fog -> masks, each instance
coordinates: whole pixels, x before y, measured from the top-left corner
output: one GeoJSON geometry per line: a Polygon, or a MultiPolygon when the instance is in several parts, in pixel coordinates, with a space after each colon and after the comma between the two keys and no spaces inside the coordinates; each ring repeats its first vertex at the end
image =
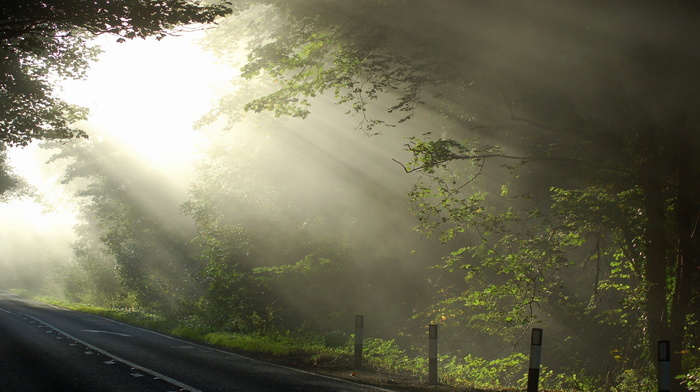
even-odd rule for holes
{"type": "MultiPolygon", "coordinates": [[[[430,174],[406,171],[414,156],[406,147],[412,138],[431,133],[430,140],[469,140],[481,146],[499,145],[510,158],[536,153],[545,159],[524,166],[516,177],[507,165],[515,160],[485,161],[484,168],[464,160],[447,167],[469,192],[489,195],[484,205],[490,212],[506,205],[519,213],[534,205],[546,214],[551,212],[543,202],[556,186],[585,183],[577,167],[564,159],[553,165],[547,158],[592,142],[601,162],[624,167],[620,146],[639,124],[658,124],[689,107],[680,99],[686,74],[675,53],[684,48],[677,32],[690,27],[687,19],[649,5],[600,2],[464,2],[443,0],[418,2],[395,18],[381,13],[366,21],[362,10],[336,9],[321,1],[310,9],[330,19],[347,15],[349,22],[378,28],[391,52],[409,55],[448,82],[426,83],[410,120],[403,123],[401,110],[386,113],[406,91],[389,87],[355,115],[330,88],[310,99],[309,115],[305,119],[243,110],[243,104],[279,87],[276,76],[263,73],[245,81],[239,77],[251,36],[235,38],[240,26],[263,30],[269,26],[257,19],[267,8],[224,21],[215,29],[154,40],[142,40],[116,44],[100,36],[105,52],[84,81],[63,84],[65,99],[91,108],[90,119],[79,125],[91,139],[10,151],[11,164],[32,186],[32,195],[9,201],[1,207],[0,286],[40,290],[85,301],[97,287],[77,289],[68,283],[91,279],[74,272],[96,266],[112,291],[100,301],[122,306],[139,305],[171,315],[209,314],[208,322],[232,329],[269,308],[232,289],[231,282],[275,301],[274,305],[288,312],[269,316],[271,320],[309,326],[325,332],[347,329],[349,315],[364,314],[370,336],[421,338],[427,322],[441,322],[457,353],[466,350],[492,358],[526,344],[525,330],[536,322],[504,326],[512,336],[483,335],[458,322],[472,287],[464,283],[463,265],[445,265],[445,257],[459,247],[477,244],[487,235],[459,234],[448,246],[415,230],[421,223],[411,212],[408,195],[418,181],[430,182],[430,174]],[[651,48],[669,54],[669,66],[657,75],[651,48]],[[512,194],[528,193],[533,199],[506,200],[506,184],[512,194]],[[377,117],[393,126],[361,127],[377,117]],[[214,317],[226,312],[239,313],[235,318],[214,317]]],[[[585,306],[599,278],[587,263],[593,248],[584,247],[566,256],[582,265],[555,272],[567,285],[560,290],[571,306],[585,306]]],[[[592,353],[590,341],[612,331],[585,331],[555,313],[562,308],[532,309],[539,323],[551,326],[557,339],[567,342],[556,349],[592,353]]],[[[585,309],[604,313],[618,297],[585,309]]],[[[468,267],[479,255],[464,255],[461,261],[468,267]]],[[[508,274],[493,274],[492,282],[506,281],[508,274]]]]}
{"type": "MultiPolygon", "coordinates": [[[[70,102],[88,107],[91,112],[89,121],[77,125],[89,133],[91,140],[118,144],[125,154],[140,162],[141,169],[156,174],[159,182],[168,184],[168,189],[163,189],[158,201],[150,200],[151,205],[167,200],[173,212],[177,213],[179,204],[185,200],[188,183],[192,178],[192,164],[196,157],[198,136],[191,126],[216,96],[215,90],[221,79],[213,69],[224,68],[198,49],[195,36],[175,37],[156,46],[155,40],[133,41],[120,45],[110,37],[101,37],[99,41],[105,51],[98,63],[93,65],[86,81],[63,81],[62,96],[70,102]]],[[[26,260],[39,260],[46,265],[63,262],[70,258],[69,244],[74,239],[73,228],[78,220],[74,186],[62,183],[66,162],[46,163],[57,150],[42,150],[36,143],[26,148],[9,151],[10,163],[15,166],[15,172],[26,179],[34,190],[34,197],[25,197],[20,201],[11,201],[2,209],[4,228],[10,235],[4,237],[4,254],[15,255],[4,259],[4,266],[22,276],[26,260]]],[[[114,166],[115,175],[125,178],[135,174],[126,172],[127,167],[114,166]]],[[[37,276],[28,270],[25,279],[37,276]]]]}
{"type": "Polygon", "coordinates": [[[0,280],[0,285],[7,288],[17,286],[33,290],[40,290],[51,278],[51,268],[56,264],[71,257],[70,243],[74,238],[71,228],[75,217],[69,212],[61,211],[53,212],[44,210],[29,200],[6,203],[0,211],[3,223],[0,246],[2,250],[0,264],[3,271],[0,280]]]}
{"type": "MultiPolygon", "coordinates": [[[[143,214],[155,217],[162,227],[170,227],[185,233],[179,240],[184,248],[194,235],[194,222],[180,211],[201,169],[223,148],[224,165],[245,167],[239,185],[245,197],[267,205],[261,210],[249,209],[253,224],[273,225],[269,235],[285,235],[285,225],[299,224],[280,218],[279,208],[293,208],[313,220],[324,220],[323,229],[313,235],[335,241],[342,237],[353,242],[348,272],[357,286],[356,292],[343,293],[343,298],[328,297],[329,309],[340,300],[355,313],[364,313],[377,330],[399,330],[396,319],[406,319],[415,306],[412,300],[429,286],[424,276],[426,268],[438,262],[441,257],[428,251],[435,243],[412,230],[416,223],[408,211],[406,196],[413,181],[394,160],[405,161],[409,157],[403,149],[404,133],[371,137],[356,128],[359,118],[345,115],[346,110],[325,99],[314,103],[321,114],[302,120],[250,115],[230,130],[223,130],[220,121],[195,131],[194,123],[208,111],[225,91],[235,70],[198,46],[202,33],[169,38],[161,42],[147,40],[115,44],[104,38],[102,44],[105,51],[85,81],[64,83],[63,94],[70,101],[90,107],[90,120],[77,125],[89,133],[88,142],[71,142],[59,148],[35,145],[9,153],[18,173],[26,177],[35,189],[36,197],[9,204],[2,221],[12,223],[5,229],[13,234],[5,237],[4,287],[49,288],[54,294],[63,292],[53,281],[64,274],[61,269],[79,262],[72,259],[71,244],[76,241],[76,228],[84,239],[86,226],[95,228],[96,218],[80,207],[91,204],[90,185],[96,172],[131,192],[128,197],[143,214]],[[51,158],[65,149],[68,158],[51,158]],[[75,155],[86,161],[75,167],[75,155]]],[[[275,262],[284,264],[298,262],[303,253],[275,262]]],[[[291,301],[291,306],[309,307],[302,302],[291,301]]],[[[224,208],[240,211],[240,207],[230,206],[224,208]]],[[[246,219],[234,214],[231,219],[246,219]]]]}

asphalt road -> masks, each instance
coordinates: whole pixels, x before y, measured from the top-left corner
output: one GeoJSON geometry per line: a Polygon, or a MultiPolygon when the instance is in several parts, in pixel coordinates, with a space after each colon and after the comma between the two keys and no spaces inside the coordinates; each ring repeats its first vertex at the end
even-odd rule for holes
{"type": "Polygon", "coordinates": [[[262,362],[220,350],[195,344],[100,317],[67,310],[29,300],[0,290],[0,391],[44,392],[123,391],[128,392],[151,391],[239,391],[243,392],[262,391],[328,391],[367,392],[388,390],[363,385],[262,362]]]}

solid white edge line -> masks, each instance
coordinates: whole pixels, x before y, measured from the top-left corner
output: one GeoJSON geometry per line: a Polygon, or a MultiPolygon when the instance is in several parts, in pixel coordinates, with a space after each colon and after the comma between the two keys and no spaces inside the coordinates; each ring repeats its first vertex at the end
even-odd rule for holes
{"type": "MultiPolygon", "coordinates": [[[[183,340],[176,337],[167,335],[154,331],[139,327],[101,316],[87,313],[82,313],[84,314],[99,318],[128,327],[136,329],[159,336],[166,338],[192,346],[195,346],[203,349],[210,350],[240,358],[253,362],[255,362],[275,367],[289,370],[326,379],[342,382],[351,385],[374,390],[386,392],[396,392],[395,390],[391,390],[368,384],[364,384],[327,375],[312,372],[259,360],[214,347],[206,346],[193,342],[183,340]]],[[[71,311],[70,309],[60,308],[64,310],[71,311]]]]}
{"type": "Polygon", "coordinates": [[[202,391],[193,387],[178,381],[155,371],[126,360],[116,355],[110,353],[95,346],[81,340],[42,320],[26,313],[15,311],[17,313],[24,315],[41,323],[48,327],[53,329],[78,343],[83,345],[91,349],[121,362],[135,369],[138,369],[155,377],[157,377],[173,385],[191,392],[202,392],[202,391]]]}
{"type": "MultiPolygon", "coordinates": [[[[396,392],[395,390],[391,390],[368,384],[364,384],[327,375],[321,374],[281,365],[263,361],[248,357],[228,351],[184,340],[157,332],[125,323],[105,317],[88,313],[78,312],[68,309],[49,304],[44,304],[65,311],[74,312],[98,318],[149,333],[179,342],[228,355],[271,366],[294,371],[327,379],[342,382],[347,384],[385,392],[396,392]]],[[[121,361],[133,367],[139,366],[120,359],[121,361]]],[[[172,380],[164,376],[157,376],[167,380],[172,380]]],[[[193,388],[191,392],[203,392],[193,388]]],[[[73,338],[83,344],[92,347],[88,344],[73,338]]],[[[20,297],[31,301],[38,302],[24,297],[20,297]]],[[[18,294],[7,292],[16,296],[18,294]]],[[[66,336],[71,336],[63,332],[66,336]]],[[[56,327],[52,327],[59,331],[56,327]]],[[[110,354],[106,354],[118,358],[110,354]]],[[[43,321],[37,320],[43,323],[43,321]]]]}

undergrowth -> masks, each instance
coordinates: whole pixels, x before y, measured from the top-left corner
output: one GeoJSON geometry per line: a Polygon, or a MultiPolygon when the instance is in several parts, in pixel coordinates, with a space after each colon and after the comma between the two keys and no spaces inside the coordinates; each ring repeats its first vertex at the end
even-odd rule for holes
{"type": "MultiPolygon", "coordinates": [[[[290,365],[313,366],[320,367],[324,366],[351,369],[353,360],[354,336],[350,334],[343,335],[344,343],[336,347],[327,347],[321,335],[290,331],[250,334],[217,330],[193,317],[180,320],[170,320],[160,316],[131,309],[112,309],[61,300],[44,296],[34,296],[22,291],[20,294],[42,302],[73,310],[100,316],[193,341],[228,349],[272,356],[290,365]]],[[[461,388],[477,388],[481,390],[505,390],[510,388],[523,389],[527,382],[527,356],[521,353],[514,353],[507,357],[489,360],[470,355],[463,357],[440,355],[439,380],[441,384],[461,388]]],[[[422,348],[404,350],[393,340],[366,338],[363,342],[363,368],[383,373],[414,376],[426,382],[428,362],[427,356],[422,348]]],[[[543,365],[540,375],[541,391],[628,392],[654,391],[654,383],[649,372],[626,371],[613,385],[600,386],[600,380],[584,374],[574,373],[568,374],[556,373],[543,365]]],[[[700,372],[696,369],[687,376],[686,385],[692,391],[700,390],[700,372]]]]}

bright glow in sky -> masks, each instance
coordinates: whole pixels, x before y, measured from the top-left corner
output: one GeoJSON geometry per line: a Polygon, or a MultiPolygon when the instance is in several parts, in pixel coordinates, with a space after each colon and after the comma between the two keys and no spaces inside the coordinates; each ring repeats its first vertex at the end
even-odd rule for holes
{"type": "MultiPolygon", "coordinates": [[[[213,55],[202,50],[197,42],[204,32],[196,32],[157,41],[153,39],[128,41],[120,44],[115,42],[114,37],[104,36],[98,40],[104,50],[99,62],[93,65],[85,81],[66,81],[62,95],[66,101],[90,108],[90,119],[80,126],[98,133],[104,137],[115,139],[184,189],[189,185],[191,165],[196,156],[199,132],[192,129],[192,123],[208,111],[219,95],[231,86],[229,81],[235,70],[225,64],[217,63],[213,55]]],[[[54,230],[62,224],[67,230],[75,224],[74,211],[66,204],[67,196],[57,185],[60,174],[43,164],[48,157],[47,152],[31,147],[10,152],[10,158],[18,173],[36,187],[54,211],[48,212],[37,204],[25,200],[0,204],[0,222],[19,228],[41,232],[49,227],[54,230]]]]}
{"type": "MultiPolygon", "coordinates": [[[[197,32],[174,37],[169,37],[159,42],[153,39],[128,41],[121,44],[115,42],[113,37],[103,36],[98,41],[105,51],[98,62],[93,65],[86,80],[65,82],[62,96],[69,102],[90,108],[90,117],[86,124],[81,124],[118,140],[154,166],[169,170],[186,168],[190,164],[198,142],[198,132],[192,129],[192,123],[209,110],[218,96],[231,86],[228,82],[235,71],[229,65],[218,63],[213,55],[202,50],[197,43],[203,32],[197,32]]],[[[42,163],[34,160],[32,148],[12,154],[13,160],[20,171],[35,182],[42,163]]]]}
{"type": "Polygon", "coordinates": [[[169,37],[161,41],[151,40],[135,40],[120,44],[111,37],[104,37],[102,45],[105,51],[100,61],[92,67],[87,80],[66,82],[64,96],[67,101],[91,108],[90,126],[117,139],[152,164],[161,167],[181,166],[190,162],[196,150],[198,135],[192,128],[192,124],[211,107],[216,97],[228,84],[232,71],[229,66],[216,63],[214,56],[203,51],[196,43],[202,32],[175,37],[169,37]]]}

